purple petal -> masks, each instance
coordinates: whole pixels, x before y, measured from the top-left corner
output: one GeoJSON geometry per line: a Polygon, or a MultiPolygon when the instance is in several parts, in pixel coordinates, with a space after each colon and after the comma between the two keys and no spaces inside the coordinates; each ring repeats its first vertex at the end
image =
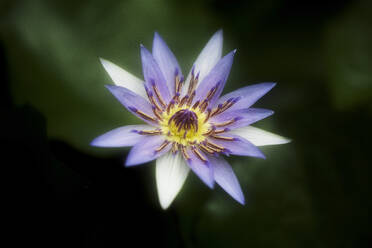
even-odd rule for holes
{"type": "Polygon", "coordinates": [[[163,74],[160,69],[159,66],[152,55],[145,47],[141,45],[141,54],[143,73],[145,80],[145,84],[148,88],[149,89],[153,89],[153,85],[155,85],[159,91],[161,96],[166,103],[168,103],[171,99],[170,93],[165,79],[163,74]]]}
{"type": "Polygon", "coordinates": [[[170,150],[171,146],[172,145],[169,145],[157,153],[156,149],[158,148],[162,145],[165,140],[164,136],[158,135],[154,136],[147,136],[142,140],[135,145],[130,151],[127,157],[125,165],[128,166],[132,166],[142,164],[153,160],[162,155],[170,150]]]}
{"type": "Polygon", "coordinates": [[[155,118],[150,103],[142,97],[131,91],[125,88],[118,86],[110,85],[106,85],[106,87],[117,99],[123,105],[132,113],[138,117],[151,125],[155,125],[157,124],[153,121],[148,120],[142,117],[136,113],[136,110],[138,110],[153,118],[155,118]]]}
{"type": "Polygon", "coordinates": [[[235,139],[232,141],[221,140],[221,139],[210,138],[212,142],[217,144],[225,148],[226,150],[225,152],[228,154],[243,156],[248,156],[261,158],[265,158],[264,154],[255,146],[252,143],[245,139],[239,136],[227,133],[225,133],[221,136],[227,137],[231,137],[235,139]]]}
{"type": "Polygon", "coordinates": [[[229,99],[234,98],[234,99],[238,99],[237,101],[228,111],[246,108],[248,108],[251,106],[264,95],[273,88],[276,84],[277,83],[259,83],[261,84],[256,84],[244,87],[232,92],[227,94],[223,96],[218,100],[217,104],[222,104],[229,99]]]}
{"type": "Polygon", "coordinates": [[[234,122],[228,125],[227,125],[223,127],[228,127],[229,129],[233,129],[250,125],[251,124],[263,119],[275,113],[271,110],[264,109],[258,108],[250,108],[248,109],[241,109],[233,111],[227,111],[215,116],[210,119],[210,123],[213,125],[218,125],[216,124],[227,122],[231,120],[235,120],[234,122]]]}
{"type": "Polygon", "coordinates": [[[209,159],[212,165],[213,163],[214,175],[215,181],[229,194],[237,201],[242,204],[244,205],[245,201],[243,193],[237,178],[231,167],[226,160],[225,160],[221,157],[216,158],[211,156],[210,155],[209,159]]]}
{"type": "Polygon", "coordinates": [[[182,74],[181,69],[178,63],[176,58],[165,42],[157,32],[155,32],[153,43],[153,47],[152,52],[153,56],[165,78],[166,82],[171,93],[175,92],[175,80],[176,72],[179,77],[182,77],[182,74]]]}
{"type": "Polygon", "coordinates": [[[210,90],[217,85],[218,85],[217,91],[212,98],[210,102],[210,106],[213,106],[214,102],[218,99],[224,87],[230,71],[233,61],[234,56],[236,49],[222,58],[214,67],[210,72],[203,80],[199,85],[196,90],[195,101],[199,100],[203,100],[207,95],[210,90]]]}
{"type": "Polygon", "coordinates": [[[152,130],[155,128],[154,127],[147,125],[127,125],[129,126],[125,126],[114,129],[104,134],[99,136],[92,141],[91,144],[92,146],[103,147],[121,147],[132,146],[134,145],[144,138],[144,136],[143,135],[139,135],[136,131],[143,130],[152,130]]]}
{"type": "MultiPolygon", "coordinates": [[[[213,169],[209,162],[204,162],[197,157],[190,149],[187,150],[189,157],[190,155],[190,159],[186,160],[186,161],[188,165],[192,170],[208,187],[213,188],[214,184],[213,169]]],[[[203,157],[207,158],[205,155],[203,157]]]]}
{"type": "MultiPolygon", "coordinates": [[[[193,65],[194,72],[199,73],[199,82],[201,82],[217,63],[221,59],[223,43],[223,34],[222,30],[218,30],[210,39],[197,58],[193,65]]],[[[182,95],[186,95],[188,89],[191,77],[191,70],[187,77],[185,81],[184,87],[182,89],[182,95]]]]}

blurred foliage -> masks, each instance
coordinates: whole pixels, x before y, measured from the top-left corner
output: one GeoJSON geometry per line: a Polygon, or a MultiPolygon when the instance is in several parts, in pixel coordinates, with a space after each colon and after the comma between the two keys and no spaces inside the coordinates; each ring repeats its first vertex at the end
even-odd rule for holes
{"type": "MultiPolygon", "coordinates": [[[[5,52],[6,71],[3,75],[9,84],[12,100],[16,106],[27,104],[33,107],[5,113],[7,141],[14,147],[23,142],[28,145],[20,150],[33,160],[48,157],[41,167],[25,170],[32,175],[46,180],[37,187],[30,187],[30,192],[39,192],[37,200],[42,201],[50,193],[55,201],[52,207],[67,213],[46,223],[76,224],[67,235],[72,233],[88,246],[124,245],[121,235],[125,232],[125,222],[139,229],[144,226],[143,232],[158,240],[165,236],[162,246],[190,247],[367,247],[370,240],[371,178],[370,157],[372,90],[372,64],[371,1],[354,1],[236,0],[176,1],[166,0],[90,1],[11,0],[0,2],[0,40],[5,52]],[[224,54],[237,47],[238,51],[226,88],[227,92],[248,84],[267,81],[277,81],[278,85],[255,106],[274,109],[277,114],[257,124],[266,129],[292,138],[293,142],[288,145],[262,148],[268,159],[264,161],[250,158],[229,158],[240,181],[247,200],[247,206],[241,207],[218,188],[211,192],[192,174],[171,209],[166,214],[159,211],[155,190],[154,167],[122,169],[123,154],[121,150],[110,151],[89,147],[89,142],[98,135],[115,127],[139,122],[120,105],[103,86],[112,82],[98,61],[98,57],[104,57],[142,78],[139,51],[140,42],[151,49],[153,31],[157,31],[162,35],[177,57],[186,74],[207,40],[219,27],[224,29],[224,54]],[[42,186],[49,187],[47,192],[39,193],[42,186]],[[77,233],[84,233],[83,239],[77,233]]],[[[62,238],[53,232],[52,238],[62,238]]]]}

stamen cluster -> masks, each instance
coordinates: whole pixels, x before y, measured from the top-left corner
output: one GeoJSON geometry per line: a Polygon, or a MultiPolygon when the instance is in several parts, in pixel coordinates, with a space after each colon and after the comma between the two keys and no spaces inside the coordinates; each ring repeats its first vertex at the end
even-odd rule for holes
{"type": "Polygon", "coordinates": [[[186,160],[190,159],[189,151],[202,161],[207,163],[207,159],[203,153],[214,154],[222,153],[227,155],[230,151],[213,140],[234,141],[234,138],[220,135],[230,130],[225,127],[239,120],[238,116],[222,123],[212,123],[211,118],[224,112],[236,103],[240,98],[231,98],[213,109],[209,107],[212,99],[222,83],[217,82],[215,86],[211,88],[204,98],[194,101],[196,94],[195,89],[199,79],[199,73],[195,75],[194,70],[192,70],[189,86],[185,95],[181,98],[181,91],[184,84],[184,78],[179,76],[178,70],[175,73],[175,85],[172,99],[167,104],[164,100],[154,81],[151,79],[151,88],[145,87],[148,98],[152,106],[152,109],[155,117],[150,116],[134,108],[130,109],[145,119],[154,122],[160,126],[154,130],[148,130],[146,131],[136,130],[137,133],[143,135],[165,135],[166,139],[154,152],[160,152],[170,144],[173,153],[181,152],[186,160]]]}

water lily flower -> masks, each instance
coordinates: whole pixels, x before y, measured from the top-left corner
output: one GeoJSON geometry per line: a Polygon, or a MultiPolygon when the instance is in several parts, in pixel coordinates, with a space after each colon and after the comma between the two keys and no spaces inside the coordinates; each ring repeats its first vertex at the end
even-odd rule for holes
{"type": "Polygon", "coordinates": [[[127,167],[143,164],[156,159],[156,182],[160,204],[163,209],[168,208],[182,187],[191,169],[208,187],[213,188],[216,182],[239,203],[244,204],[244,196],[236,176],[231,167],[222,155],[235,155],[265,158],[264,154],[256,147],[259,146],[288,143],[288,139],[257,128],[250,125],[273,114],[271,110],[251,107],[255,102],[274,87],[276,83],[263,83],[247,86],[220,97],[230,71],[236,50],[229,53],[221,58],[223,38],[221,29],[215,33],[200,53],[187,77],[185,78],[175,56],[157,32],[154,37],[152,53],[141,45],[140,49],[144,80],[139,79],[123,69],[105,59],[101,59],[102,64],[116,85],[106,85],[107,88],[127,110],[148,124],[123,126],[110,131],[94,139],[90,145],[101,147],[122,147],[133,146],[128,155],[125,163],[127,167]]]}

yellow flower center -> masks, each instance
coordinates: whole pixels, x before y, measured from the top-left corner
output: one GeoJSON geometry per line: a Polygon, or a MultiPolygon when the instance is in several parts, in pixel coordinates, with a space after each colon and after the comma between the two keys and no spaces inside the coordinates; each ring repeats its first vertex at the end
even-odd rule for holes
{"type": "Polygon", "coordinates": [[[205,138],[204,134],[208,132],[210,125],[205,121],[207,117],[206,113],[200,112],[199,108],[192,109],[192,107],[176,105],[169,109],[169,111],[164,111],[162,116],[162,120],[160,124],[162,132],[166,135],[168,141],[177,143],[184,146],[203,142],[205,138]]]}

